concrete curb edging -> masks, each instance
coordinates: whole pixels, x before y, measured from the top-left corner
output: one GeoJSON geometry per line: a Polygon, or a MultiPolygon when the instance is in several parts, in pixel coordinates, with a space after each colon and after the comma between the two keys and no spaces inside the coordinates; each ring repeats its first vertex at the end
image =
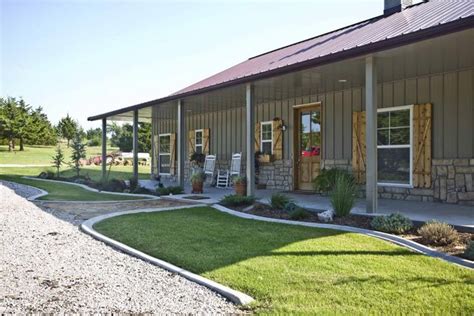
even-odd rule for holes
{"type": "MultiPolygon", "coordinates": [[[[125,196],[138,197],[146,197],[146,199],[135,199],[130,201],[147,201],[155,199],[160,199],[160,197],[152,195],[146,194],[140,194],[126,193],[106,191],[100,191],[82,184],[64,181],[47,179],[43,179],[34,177],[23,176],[22,178],[31,180],[48,182],[55,183],[62,183],[77,186],[92,192],[105,194],[125,196]]],[[[91,203],[104,202],[115,203],[118,201],[71,201],[63,200],[59,201],[55,200],[47,200],[47,202],[58,202],[65,203],[63,202],[74,203],[91,203]]],[[[29,201],[35,200],[43,196],[48,194],[48,192],[39,188],[35,187],[31,185],[26,185],[42,191],[47,194],[42,193],[28,198],[29,201]]],[[[120,200],[120,202],[125,201],[129,200],[120,200]]]]}
{"type": "Polygon", "coordinates": [[[92,227],[97,223],[106,219],[118,216],[130,214],[153,212],[168,211],[182,209],[186,209],[194,207],[202,207],[202,203],[201,205],[189,205],[174,207],[143,209],[119,212],[102,215],[87,220],[80,225],[81,230],[95,238],[105,243],[130,255],[151,263],[164,269],[177,274],[191,281],[206,287],[220,294],[236,304],[241,305],[245,305],[255,301],[252,297],[211,280],[186,270],[160,259],[153,257],[135,249],[99,233],[92,227]]]}
{"type": "Polygon", "coordinates": [[[441,259],[450,263],[458,265],[465,268],[474,269],[474,262],[446,254],[416,242],[408,240],[398,236],[377,231],[341,225],[304,222],[271,218],[248,214],[232,210],[218,204],[216,204],[211,206],[222,212],[242,218],[270,222],[294,225],[318,228],[330,229],[363,234],[390,242],[428,256],[441,259]]]}

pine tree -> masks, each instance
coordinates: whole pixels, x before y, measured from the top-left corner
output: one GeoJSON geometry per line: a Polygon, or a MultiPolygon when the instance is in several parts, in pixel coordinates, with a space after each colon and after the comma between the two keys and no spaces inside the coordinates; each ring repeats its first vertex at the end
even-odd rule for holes
{"type": "Polygon", "coordinates": [[[76,133],[71,146],[72,150],[71,161],[71,165],[72,167],[76,172],[77,177],[79,177],[80,170],[81,168],[81,164],[80,160],[85,158],[86,156],[86,152],[85,145],[82,141],[81,137],[79,133],[76,133]]]}
{"type": "Polygon", "coordinates": [[[59,121],[58,124],[57,128],[60,134],[63,138],[67,139],[67,145],[69,148],[70,140],[72,139],[78,134],[79,128],[78,123],[67,114],[67,116],[59,121]]]}
{"type": "Polygon", "coordinates": [[[55,167],[57,171],[57,176],[59,179],[59,172],[61,167],[64,162],[64,154],[60,146],[58,145],[56,149],[56,153],[55,154],[52,158],[53,159],[52,164],[53,162],[53,167],[55,167]]]}

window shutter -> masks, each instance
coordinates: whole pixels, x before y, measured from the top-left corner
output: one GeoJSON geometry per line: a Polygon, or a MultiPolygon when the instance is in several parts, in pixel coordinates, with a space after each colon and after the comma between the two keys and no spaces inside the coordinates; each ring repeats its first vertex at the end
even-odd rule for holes
{"type": "Polygon", "coordinates": [[[171,133],[170,138],[170,173],[171,175],[175,175],[176,159],[176,133],[171,133]]]}
{"type": "Polygon", "coordinates": [[[273,148],[273,152],[274,160],[282,160],[283,158],[283,133],[282,129],[283,121],[280,119],[276,120],[273,120],[272,127],[273,148]]]}
{"type": "Polygon", "coordinates": [[[428,103],[426,104],[422,104],[414,105],[413,110],[413,183],[414,187],[427,188],[431,188],[431,159],[432,161],[431,153],[432,121],[432,104],[428,103]]]}
{"type": "Polygon", "coordinates": [[[209,128],[205,128],[204,130],[203,128],[203,152],[206,156],[207,155],[210,153],[210,130],[209,128]]]}
{"type": "Polygon", "coordinates": [[[255,152],[260,151],[260,141],[261,137],[260,132],[261,125],[260,122],[257,122],[255,125],[255,152]]]}
{"type": "Polygon", "coordinates": [[[195,130],[189,130],[188,133],[188,160],[190,160],[192,155],[195,151],[195,130]]]}
{"type": "Polygon", "coordinates": [[[352,145],[352,164],[353,174],[358,184],[364,184],[366,180],[366,139],[365,135],[366,123],[366,115],[365,110],[361,112],[353,112],[352,131],[353,138],[352,145]]]}

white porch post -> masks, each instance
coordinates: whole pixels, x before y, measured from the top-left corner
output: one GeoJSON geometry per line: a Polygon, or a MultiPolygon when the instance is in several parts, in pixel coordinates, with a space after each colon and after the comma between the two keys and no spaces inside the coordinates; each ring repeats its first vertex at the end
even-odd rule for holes
{"type": "Polygon", "coordinates": [[[255,128],[254,99],[254,87],[252,83],[246,84],[246,155],[246,166],[247,188],[247,195],[251,196],[255,194],[255,149],[254,145],[255,139],[255,128]]]}
{"type": "Polygon", "coordinates": [[[138,180],[138,129],[138,110],[134,110],[133,115],[133,178],[137,180],[138,180]]]}
{"type": "Polygon", "coordinates": [[[366,191],[367,213],[375,213],[377,210],[378,199],[377,182],[377,120],[377,67],[375,57],[371,56],[366,57],[365,77],[366,101],[366,191]]]}
{"type": "Polygon", "coordinates": [[[178,99],[177,114],[177,167],[178,185],[184,188],[184,142],[185,138],[184,131],[185,130],[184,117],[183,103],[182,99],[178,99]]]}
{"type": "Polygon", "coordinates": [[[105,181],[106,177],[106,158],[107,138],[107,120],[108,119],[104,118],[102,120],[102,165],[101,163],[102,171],[102,181],[105,181]]]}

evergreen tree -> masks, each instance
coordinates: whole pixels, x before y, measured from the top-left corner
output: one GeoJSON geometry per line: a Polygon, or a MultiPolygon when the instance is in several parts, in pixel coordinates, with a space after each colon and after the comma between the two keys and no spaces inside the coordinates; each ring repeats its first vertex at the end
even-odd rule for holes
{"type": "Polygon", "coordinates": [[[60,146],[57,146],[55,154],[52,158],[53,159],[52,164],[53,162],[53,167],[55,167],[57,171],[57,176],[59,179],[59,172],[61,167],[64,162],[64,154],[60,146]]]}
{"type": "Polygon", "coordinates": [[[78,134],[79,128],[78,123],[67,114],[67,116],[61,119],[58,123],[58,124],[57,128],[59,133],[63,138],[67,139],[67,145],[69,148],[70,140],[72,139],[78,134]]]}
{"type": "Polygon", "coordinates": [[[71,164],[72,168],[76,171],[77,178],[79,175],[81,167],[81,163],[80,161],[86,157],[86,148],[85,144],[82,143],[82,141],[81,137],[79,133],[76,133],[71,146],[72,148],[71,160],[71,164]]]}

